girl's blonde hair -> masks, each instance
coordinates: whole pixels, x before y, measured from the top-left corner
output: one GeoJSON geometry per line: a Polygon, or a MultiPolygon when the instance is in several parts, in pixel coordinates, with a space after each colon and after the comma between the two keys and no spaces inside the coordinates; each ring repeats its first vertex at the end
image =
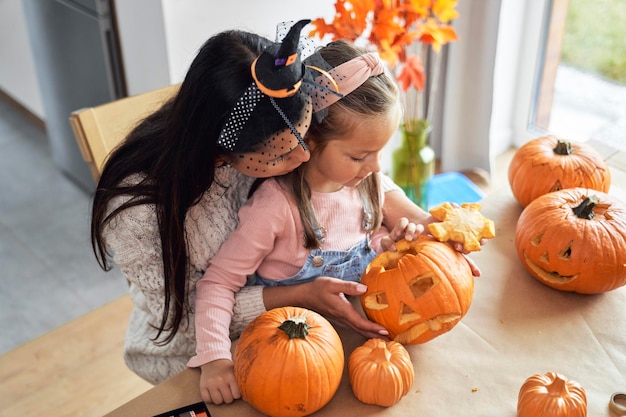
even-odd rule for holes
{"type": "MultiPolygon", "coordinates": [[[[356,89],[328,107],[328,112],[321,122],[317,122],[314,117],[310,128],[306,136],[307,142],[315,142],[316,146],[314,152],[321,152],[324,148],[326,143],[331,140],[339,140],[351,131],[358,124],[362,123],[364,119],[381,118],[387,117],[398,105],[399,95],[397,84],[384,72],[379,75],[370,77],[356,89]]],[[[281,178],[291,190],[297,204],[304,228],[305,234],[304,244],[306,248],[312,249],[321,248],[321,243],[315,233],[315,227],[311,219],[315,219],[311,201],[311,191],[304,177],[305,168],[303,164],[295,170],[281,178]]],[[[368,52],[340,39],[321,48],[319,53],[333,68],[368,52]]],[[[373,231],[379,228],[382,222],[381,202],[379,197],[380,187],[378,175],[370,175],[358,185],[358,189],[364,194],[369,201],[369,206],[372,216],[373,231]]]]}

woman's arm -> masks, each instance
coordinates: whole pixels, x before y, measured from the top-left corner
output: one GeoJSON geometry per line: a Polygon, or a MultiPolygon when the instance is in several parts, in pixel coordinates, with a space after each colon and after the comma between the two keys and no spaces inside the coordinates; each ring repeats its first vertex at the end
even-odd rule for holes
{"type": "Polygon", "coordinates": [[[358,296],[364,293],[368,289],[364,284],[327,277],[320,277],[308,283],[282,287],[281,286],[264,288],[263,297],[265,305],[267,309],[289,305],[295,305],[316,311],[323,315],[327,318],[346,325],[367,338],[385,337],[389,334],[384,327],[368,320],[361,315],[347,299],[346,295],[358,296]]]}

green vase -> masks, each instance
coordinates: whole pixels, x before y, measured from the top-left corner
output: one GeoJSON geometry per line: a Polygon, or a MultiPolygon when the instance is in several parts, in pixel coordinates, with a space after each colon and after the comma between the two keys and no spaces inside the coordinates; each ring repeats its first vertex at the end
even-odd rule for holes
{"type": "Polygon", "coordinates": [[[395,183],[402,188],[408,197],[415,203],[426,211],[428,207],[427,182],[434,175],[435,167],[435,152],[428,144],[428,140],[429,134],[432,129],[428,121],[421,119],[410,123],[406,123],[401,126],[402,140],[401,146],[392,153],[392,177],[395,183]],[[410,125],[410,129],[405,128],[410,125]]]}

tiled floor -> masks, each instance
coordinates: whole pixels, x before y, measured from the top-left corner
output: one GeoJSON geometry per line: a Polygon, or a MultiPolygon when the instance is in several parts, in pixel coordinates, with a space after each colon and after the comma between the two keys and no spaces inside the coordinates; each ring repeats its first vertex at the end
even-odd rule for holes
{"type": "Polygon", "coordinates": [[[89,195],[69,181],[52,163],[45,133],[11,105],[0,97],[0,350],[1,354],[126,293],[127,284],[117,269],[105,274],[99,267],[91,251],[89,240],[89,195]]]}

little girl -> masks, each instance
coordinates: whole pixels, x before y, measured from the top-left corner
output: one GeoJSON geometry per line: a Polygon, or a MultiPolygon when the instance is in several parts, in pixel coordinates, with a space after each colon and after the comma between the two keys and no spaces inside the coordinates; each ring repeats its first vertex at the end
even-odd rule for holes
{"type": "MultiPolygon", "coordinates": [[[[197,354],[187,364],[192,367],[202,366],[200,388],[203,401],[214,404],[229,403],[241,396],[234,377],[229,331],[235,293],[246,284],[247,276],[253,276],[259,286],[286,285],[307,282],[321,276],[329,276],[358,282],[365,268],[381,249],[381,239],[390,235],[381,209],[384,196],[379,183],[380,155],[382,149],[399,126],[401,110],[396,84],[383,72],[384,66],[377,54],[365,53],[346,42],[336,41],[322,48],[319,53],[334,69],[329,72],[343,98],[332,94],[314,99],[314,118],[324,116],[320,121],[314,121],[306,136],[306,143],[311,153],[310,160],[291,173],[264,181],[239,212],[239,226],[222,246],[197,286],[195,326],[196,324],[197,354]]],[[[417,226],[404,220],[395,226],[393,235],[412,238],[417,226]]]]}

